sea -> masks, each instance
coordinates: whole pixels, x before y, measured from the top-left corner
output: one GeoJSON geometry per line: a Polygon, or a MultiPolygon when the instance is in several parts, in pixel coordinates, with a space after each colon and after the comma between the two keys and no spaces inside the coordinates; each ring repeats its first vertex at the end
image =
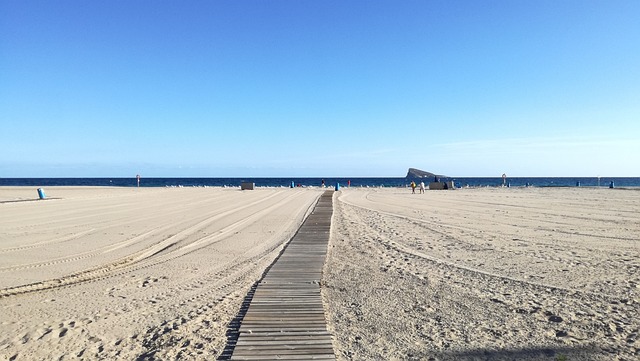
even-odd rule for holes
{"type": "MultiPolygon", "coordinates": [[[[242,182],[253,182],[256,187],[309,187],[325,185],[332,187],[338,186],[343,187],[407,187],[412,180],[428,182],[435,180],[428,178],[420,179],[400,177],[349,177],[306,178],[294,177],[272,178],[254,178],[250,177],[236,178],[143,178],[140,181],[139,187],[239,187],[242,182]]],[[[589,187],[640,187],[640,177],[507,177],[504,182],[504,186],[515,187],[574,187],[578,186],[589,187]]],[[[134,187],[138,186],[136,177],[118,178],[0,178],[0,186],[31,186],[35,187],[58,186],[97,186],[134,187]]],[[[503,186],[503,179],[499,177],[465,177],[455,178],[440,178],[439,181],[453,181],[457,187],[496,187],[503,186]]]]}

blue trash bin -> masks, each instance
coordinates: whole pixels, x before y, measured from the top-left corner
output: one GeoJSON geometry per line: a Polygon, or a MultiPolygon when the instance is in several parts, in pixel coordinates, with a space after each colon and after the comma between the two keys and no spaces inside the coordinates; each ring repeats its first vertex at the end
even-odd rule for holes
{"type": "Polygon", "coordinates": [[[336,182],[335,191],[339,191],[340,187],[340,185],[341,184],[337,183],[336,182]]]}
{"type": "Polygon", "coordinates": [[[609,187],[610,188],[614,188],[615,187],[614,182],[615,181],[611,181],[609,187]]]}
{"type": "Polygon", "coordinates": [[[42,188],[38,188],[37,190],[39,197],[39,199],[45,199],[46,197],[46,196],[43,189],[42,188]]]}

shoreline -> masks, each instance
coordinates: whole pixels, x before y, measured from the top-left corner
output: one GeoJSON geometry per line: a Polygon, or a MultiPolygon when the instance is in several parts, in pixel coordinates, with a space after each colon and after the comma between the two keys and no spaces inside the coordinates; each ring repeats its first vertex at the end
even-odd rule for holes
{"type": "MultiPolygon", "coordinates": [[[[146,178],[142,177],[140,184],[142,188],[155,187],[167,187],[215,186],[238,187],[243,182],[254,182],[256,186],[283,187],[290,187],[292,183],[306,187],[313,186],[321,186],[323,179],[326,185],[333,187],[338,183],[342,187],[348,186],[361,187],[401,187],[407,185],[413,180],[430,182],[431,178],[414,179],[401,177],[326,177],[322,178],[302,177],[267,178],[255,177],[227,178],[207,178],[203,177],[195,178],[146,178]]],[[[616,187],[640,187],[640,177],[510,177],[505,180],[513,187],[530,185],[535,186],[566,186],[571,187],[575,185],[608,187],[612,181],[616,187]]],[[[0,178],[0,186],[31,186],[38,187],[61,186],[120,186],[134,189],[137,185],[135,178],[0,178]]],[[[452,177],[441,180],[452,181],[459,187],[469,185],[474,187],[481,186],[502,186],[503,179],[496,177],[452,177]]]]}

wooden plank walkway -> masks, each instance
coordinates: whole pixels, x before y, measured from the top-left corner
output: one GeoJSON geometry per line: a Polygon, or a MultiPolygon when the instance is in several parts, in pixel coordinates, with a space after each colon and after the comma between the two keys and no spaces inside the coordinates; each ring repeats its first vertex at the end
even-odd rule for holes
{"type": "Polygon", "coordinates": [[[320,282],[327,251],[331,223],[333,191],[324,191],[317,204],[283,252],[256,287],[255,292],[239,328],[239,336],[230,360],[335,360],[331,335],[327,332],[326,323],[320,291],[320,282]]]}

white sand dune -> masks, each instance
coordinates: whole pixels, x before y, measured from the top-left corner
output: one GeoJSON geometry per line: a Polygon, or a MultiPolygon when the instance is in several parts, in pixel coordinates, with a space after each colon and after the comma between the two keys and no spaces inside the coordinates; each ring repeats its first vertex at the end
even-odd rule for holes
{"type": "MultiPolygon", "coordinates": [[[[640,358],[640,191],[585,188],[482,188],[412,194],[404,189],[344,189],[335,195],[332,234],[323,283],[323,296],[337,357],[341,360],[553,360],[566,356],[568,360],[634,360],[640,358]]],[[[246,191],[218,188],[140,188],[47,187],[48,200],[35,202],[35,188],[0,187],[0,359],[24,360],[217,359],[226,345],[229,325],[240,309],[244,297],[289,240],[323,190],[268,188],[246,191]]]]}

